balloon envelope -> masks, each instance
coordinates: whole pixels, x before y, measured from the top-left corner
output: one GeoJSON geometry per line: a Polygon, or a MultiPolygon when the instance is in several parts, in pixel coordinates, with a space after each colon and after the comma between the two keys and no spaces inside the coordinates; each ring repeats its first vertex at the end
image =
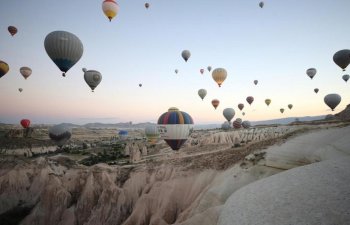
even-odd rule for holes
{"type": "Polygon", "coordinates": [[[342,76],[342,79],[346,82],[349,80],[350,76],[347,74],[346,74],[342,76]]]}
{"type": "Polygon", "coordinates": [[[246,99],[247,102],[251,105],[253,103],[254,99],[252,96],[248,96],[246,99]]]}
{"type": "Polygon", "coordinates": [[[314,91],[316,94],[320,91],[319,90],[318,88],[315,88],[314,91]]]}
{"type": "Polygon", "coordinates": [[[148,9],[150,5],[148,4],[150,3],[145,3],[145,8],[147,8],[148,9]]]}
{"type": "Polygon", "coordinates": [[[257,85],[258,84],[258,80],[254,80],[254,84],[257,85]]]}
{"type": "Polygon", "coordinates": [[[211,71],[212,67],[210,66],[208,66],[207,69],[209,72],[211,71]]]}
{"type": "Polygon", "coordinates": [[[242,126],[241,122],[242,124],[242,120],[240,119],[236,119],[233,123],[233,127],[236,129],[240,129],[242,126]]]}
{"type": "Polygon", "coordinates": [[[271,101],[271,99],[265,99],[265,103],[268,107],[270,105],[271,101]]]}
{"type": "Polygon", "coordinates": [[[246,129],[251,127],[251,123],[248,121],[243,121],[242,123],[242,127],[246,129]]]}
{"type": "Polygon", "coordinates": [[[79,38],[73,34],[69,32],[63,31],[53,31],[46,36],[44,43],[45,49],[48,55],[51,59],[63,73],[63,77],[67,71],[77,63],[82,56],[83,52],[83,45],[79,38]]]}
{"type": "Polygon", "coordinates": [[[263,8],[264,4],[264,2],[260,2],[259,5],[260,8],[263,8]]]}
{"type": "Polygon", "coordinates": [[[198,94],[202,100],[204,99],[207,94],[207,91],[204,89],[199,89],[198,92],[198,94]]]}
{"type": "Polygon", "coordinates": [[[9,70],[9,65],[5,62],[0,60],[0,78],[4,76],[9,70]]]}
{"type": "Polygon", "coordinates": [[[312,80],[315,75],[316,75],[317,71],[315,68],[309,68],[310,69],[307,69],[306,73],[312,80]]]}
{"type": "Polygon", "coordinates": [[[98,86],[102,79],[102,77],[101,73],[95,70],[87,70],[84,68],[83,67],[84,77],[85,81],[91,89],[93,91],[98,86]]]}
{"type": "Polygon", "coordinates": [[[212,77],[216,83],[217,83],[220,88],[222,84],[225,80],[227,76],[227,71],[223,68],[217,68],[215,69],[214,69],[212,73],[212,77]]]}
{"type": "Polygon", "coordinates": [[[127,139],[128,135],[128,131],[126,130],[120,130],[118,133],[120,139],[123,140],[127,139]]]}
{"type": "Polygon", "coordinates": [[[160,134],[158,130],[158,126],[151,124],[149,125],[147,125],[145,129],[145,134],[147,138],[149,143],[152,144],[156,144],[160,137],[160,134]]]}
{"type": "Polygon", "coordinates": [[[221,126],[222,129],[226,131],[230,129],[231,127],[229,122],[227,121],[225,121],[221,126]]]}
{"type": "Polygon", "coordinates": [[[331,108],[332,110],[333,112],[334,110],[337,106],[338,106],[341,101],[341,96],[337,94],[329,94],[325,96],[324,99],[325,104],[331,108]]]}
{"type": "Polygon", "coordinates": [[[235,114],[235,112],[233,108],[225,108],[223,111],[223,115],[228,122],[230,122],[233,118],[235,114]]]}
{"type": "Polygon", "coordinates": [[[55,142],[57,146],[61,147],[71,138],[72,132],[71,134],[71,129],[66,126],[67,125],[61,124],[60,125],[56,125],[49,128],[49,137],[55,142]]]}
{"type": "Polygon", "coordinates": [[[23,119],[20,121],[20,125],[21,124],[23,128],[28,128],[30,125],[30,120],[28,119],[23,119]]]}
{"type": "Polygon", "coordinates": [[[213,107],[216,109],[218,106],[220,102],[218,99],[213,99],[212,102],[213,107]]]}
{"type": "Polygon", "coordinates": [[[204,73],[204,69],[200,69],[200,73],[203,74],[204,73]]]}
{"type": "Polygon", "coordinates": [[[183,50],[181,54],[183,59],[187,62],[191,55],[190,51],[188,50],[183,50]]]}
{"type": "Polygon", "coordinates": [[[281,107],[280,112],[283,113],[284,111],[283,107],[282,109],[281,107]]]}
{"type": "Polygon", "coordinates": [[[293,105],[292,104],[288,104],[288,108],[291,109],[293,108],[293,105]]]}
{"type": "Polygon", "coordinates": [[[32,74],[32,72],[31,68],[27,67],[21,67],[20,70],[21,75],[26,79],[32,74]]]}
{"type": "Polygon", "coordinates": [[[23,88],[20,88],[18,89],[20,93],[21,92],[23,91],[23,88]]]}
{"type": "Polygon", "coordinates": [[[178,69],[175,69],[175,73],[177,74],[178,73],[178,69]]]}
{"type": "Polygon", "coordinates": [[[238,107],[241,111],[244,107],[244,104],[243,103],[239,103],[241,104],[238,104],[238,107]]]}
{"type": "Polygon", "coordinates": [[[18,30],[17,29],[15,26],[9,26],[8,29],[9,33],[13,36],[17,33],[18,30]]]}
{"type": "Polygon", "coordinates": [[[102,4],[102,9],[104,13],[109,20],[110,21],[117,15],[119,10],[119,6],[116,1],[112,0],[104,0],[102,4]]]}
{"type": "Polygon", "coordinates": [[[333,55],[333,61],[341,68],[342,68],[344,72],[346,68],[349,65],[350,61],[350,50],[346,49],[344,49],[337,52],[333,55]]]}

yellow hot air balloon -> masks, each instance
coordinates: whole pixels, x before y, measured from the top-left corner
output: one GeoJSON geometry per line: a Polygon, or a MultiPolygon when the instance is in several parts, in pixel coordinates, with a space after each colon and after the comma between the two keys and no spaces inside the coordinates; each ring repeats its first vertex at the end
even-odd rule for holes
{"type": "Polygon", "coordinates": [[[9,65],[5,62],[0,60],[0,78],[4,76],[9,70],[9,65]]]}
{"type": "Polygon", "coordinates": [[[267,106],[269,106],[271,102],[271,99],[266,99],[265,102],[267,106]]]}
{"type": "Polygon", "coordinates": [[[227,71],[223,68],[217,68],[212,72],[212,76],[214,80],[218,85],[220,88],[222,83],[223,83],[227,76],[227,71]]]}
{"type": "Polygon", "coordinates": [[[119,6],[115,0],[104,0],[102,4],[102,8],[104,13],[110,21],[117,15],[119,10],[119,6]]]}

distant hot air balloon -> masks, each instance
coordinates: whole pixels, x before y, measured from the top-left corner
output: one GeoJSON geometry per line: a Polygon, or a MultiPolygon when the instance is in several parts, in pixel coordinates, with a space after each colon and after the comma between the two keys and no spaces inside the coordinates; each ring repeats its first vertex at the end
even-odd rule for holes
{"type": "Polygon", "coordinates": [[[291,110],[293,107],[293,105],[292,104],[288,104],[288,108],[291,110]]]}
{"type": "Polygon", "coordinates": [[[242,115],[245,116],[245,112],[242,112],[242,115]]]}
{"type": "Polygon", "coordinates": [[[210,66],[208,66],[207,69],[209,72],[211,71],[212,67],[210,66]]]}
{"type": "Polygon", "coordinates": [[[342,76],[342,79],[346,82],[349,80],[350,76],[347,74],[346,74],[342,76]]]}
{"type": "Polygon", "coordinates": [[[318,88],[315,88],[314,91],[316,94],[320,91],[319,90],[318,88]]]}
{"type": "Polygon", "coordinates": [[[222,83],[223,83],[227,76],[227,71],[223,68],[217,68],[215,69],[214,69],[212,73],[212,77],[216,83],[217,83],[220,88],[222,83]]]}
{"type": "Polygon", "coordinates": [[[142,84],[140,82],[139,87],[142,87],[142,84]]]}
{"type": "Polygon", "coordinates": [[[120,130],[118,133],[120,140],[126,140],[128,136],[128,131],[126,130],[120,130]]]}
{"type": "Polygon", "coordinates": [[[188,50],[183,50],[181,56],[182,54],[182,58],[187,62],[191,55],[190,51],[188,50]]]}
{"type": "Polygon", "coordinates": [[[204,89],[199,89],[198,92],[198,94],[202,100],[204,99],[207,94],[207,91],[204,89]]]}
{"type": "Polygon", "coordinates": [[[335,53],[333,57],[333,61],[341,68],[342,68],[344,72],[346,68],[349,65],[350,61],[350,50],[346,49],[344,49],[335,53]]]}
{"type": "Polygon", "coordinates": [[[225,108],[223,111],[223,115],[228,122],[230,122],[234,116],[235,114],[235,110],[232,108],[225,108]]]}
{"type": "Polygon", "coordinates": [[[251,105],[253,103],[254,99],[252,96],[248,96],[246,99],[247,102],[251,105]]]}
{"type": "Polygon", "coordinates": [[[101,73],[95,70],[88,70],[85,68],[82,69],[82,70],[84,73],[84,77],[85,81],[91,89],[93,93],[94,91],[94,89],[98,86],[102,79],[102,77],[101,73]]]}
{"type": "Polygon", "coordinates": [[[264,2],[260,2],[259,5],[260,8],[263,8],[264,6],[264,2]]]}
{"type": "Polygon", "coordinates": [[[63,76],[65,76],[65,73],[73,66],[77,63],[82,56],[83,52],[83,45],[79,38],[73,34],[65,31],[55,31],[50,33],[46,36],[44,44],[47,54],[63,73],[63,76]]]}
{"type": "Polygon", "coordinates": [[[161,115],[158,120],[158,127],[160,131],[161,136],[166,142],[173,150],[178,150],[186,141],[188,137],[193,129],[193,119],[188,113],[181,111],[174,107],[169,109],[169,110],[161,115]]]}
{"type": "Polygon", "coordinates": [[[242,126],[242,120],[238,118],[233,122],[233,127],[236,129],[240,129],[242,126]]]}
{"type": "Polygon", "coordinates": [[[284,111],[283,107],[282,109],[281,107],[280,112],[283,113],[284,111]]]}
{"type": "Polygon", "coordinates": [[[244,105],[245,104],[242,103],[238,104],[238,108],[242,111],[243,107],[244,109],[244,105]]]}
{"type": "Polygon", "coordinates": [[[9,33],[13,36],[17,33],[18,30],[17,29],[15,26],[9,26],[8,29],[9,33]]]}
{"type": "Polygon", "coordinates": [[[9,70],[9,65],[5,62],[0,60],[0,78],[4,76],[9,70]]]}
{"type": "Polygon", "coordinates": [[[242,123],[242,127],[246,129],[251,127],[251,123],[248,121],[243,121],[242,123]]]}
{"type": "Polygon", "coordinates": [[[254,80],[254,84],[257,85],[258,84],[258,80],[254,80]]]}
{"type": "Polygon", "coordinates": [[[177,74],[178,73],[178,69],[175,69],[175,73],[177,74]]]}
{"type": "Polygon", "coordinates": [[[23,91],[23,88],[20,88],[18,89],[20,93],[21,92],[23,91]]]}
{"type": "Polygon", "coordinates": [[[102,4],[102,9],[104,13],[110,21],[117,15],[119,10],[119,6],[115,0],[104,0],[102,4]]]}
{"type": "Polygon", "coordinates": [[[214,99],[213,101],[212,99],[212,104],[215,109],[217,108],[220,102],[218,99],[214,99]]]}
{"type": "Polygon", "coordinates": [[[20,121],[20,125],[21,124],[23,128],[28,128],[30,125],[30,120],[28,119],[23,119],[20,121]]]}
{"type": "Polygon", "coordinates": [[[315,68],[310,68],[306,70],[306,73],[312,80],[315,75],[316,75],[317,71],[315,68]]]}
{"type": "Polygon", "coordinates": [[[150,5],[149,3],[145,3],[145,8],[148,9],[150,5]]]}
{"type": "Polygon", "coordinates": [[[56,125],[49,128],[49,138],[55,142],[57,146],[62,147],[71,137],[72,133],[70,128],[63,124],[59,124],[61,125],[56,125]]]}
{"type": "Polygon", "coordinates": [[[21,75],[26,79],[32,74],[32,72],[31,68],[27,67],[21,67],[20,70],[21,75]]]}
{"type": "Polygon", "coordinates": [[[270,105],[271,101],[271,99],[265,99],[265,103],[268,107],[270,105]]]}
{"type": "Polygon", "coordinates": [[[158,126],[151,124],[152,125],[147,125],[145,129],[145,134],[147,138],[149,143],[152,144],[156,144],[160,137],[160,134],[158,130],[158,126]]]}
{"type": "Polygon", "coordinates": [[[226,121],[221,125],[221,129],[225,130],[226,131],[230,129],[231,127],[229,122],[227,121],[226,121]]]}
{"type": "Polygon", "coordinates": [[[325,96],[324,99],[325,104],[329,106],[332,110],[333,112],[334,110],[337,106],[338,106],[341,101],[341,96],[337,94],[329,94],[325,96]]]}
{"type": "Polygon", "coordinates": [[[200,73],[203,74],[204,73],[204,69],[200,69],[200,73]]]}

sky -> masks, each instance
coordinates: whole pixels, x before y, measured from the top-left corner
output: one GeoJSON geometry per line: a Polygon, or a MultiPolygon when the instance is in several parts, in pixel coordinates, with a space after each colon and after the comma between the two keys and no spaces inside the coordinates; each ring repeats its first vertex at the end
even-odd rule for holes
{"type": "Polygon", "coordinates": [[[30,119],[32,123],[71,123],[82,124],[90,122],[115,123],[120,122],[157,122],[159,116],[173,106],[190,114],[196,124],[222,123],[224,119],[222,112],[224,108],[234,108],[236,112],[235,118],[254,121],[278,118],[325,115],[333,112],[323,102],[324,95],[336,93],[342,96],[342,101],[333,113],[341,112],[350,102],[350,83],[345,83],[341,78],[345,73],[333,61],[333,54],[339,50],[350,48],[350,32],[348,15],[350,7],[350,0],[307,0],[303,1],[287,0],[267,0],[261,9],[257,0],[205,0],[199,1],[177,0],[149,0],[149,10],[144,7],[145,1],[135,0],[117,0],[120,7],[118,14],[110,23],[102,11],[102,0],[62,0],[58,1],[40,0],[13,0],[2,2],[0,10],[0,60],[7,62],[11,69],[0,80],[0,123],[17,123],[24,118],[30,119]],[[44,49],[44,40],[47,34],[57,30],[69,31],[79,37],[84,47],[83,57],[67,73],[66,77],[62,77],[62,73],[49,57],[44,49]],[[83,67],[89,70],[98,70],[102,75],[102,81],[93,93],[83,79],[83,67]],[[228,76],[219,89],[207,68],[226,68],[228,76]],[[32,68],[32,74],[26,81],[18,71],[23,65],[32,68]],[[313,67],[317,69],[317,75],[311,80],[306,74],[306,70],[313,67]],[[182,59],[181,52],[186,49],[190,50],[191,56],[187,63],[182,59]],[[18,27],[18,33],[12,37],[6,29],[11,25],[18,27]],[[196,92],[202,88],[209,92],[203,101],[196,92]],[[212,99],[220,99],[220,104],[216,110],[211,104],[212,99]],[[246,102],[246,96],[253,96],[255,100],[251,106],[246,102]],[[268,108],[263,101],[269,97],[273,102],[268,108]],[[237,106],[240,102],[246,105],[241,113],[237,106]],[[314,88],[320,88],[318,94],[313,93],[314,88]],[[287,104],[293,104],[292,111],[287,108],[287,104]],[[206,69],[203,75],[199,72],[201,68],[206,69]],[[259,81],[258,85],[252,84],[255,79],[259,81]],[[286,111],[281,115],[280,108],[286,111]],[[23,88],[21,94],[17,88],[23,88]],[[180,72],[175,75],[175,68],[180,72]]]}

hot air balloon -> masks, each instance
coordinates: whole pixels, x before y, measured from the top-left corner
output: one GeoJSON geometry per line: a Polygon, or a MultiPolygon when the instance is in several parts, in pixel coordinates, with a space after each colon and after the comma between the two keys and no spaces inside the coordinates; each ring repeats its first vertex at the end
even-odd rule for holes
{"type": "Polygon", "coordinates": [[[23,119],[20,121],[20,125],[21,124],[23,128],[28,128],[30,125],[30,120],[28,119],[23,119]]]}
{"type": "Polygon", "coordinates": [[[85,68],[82,69],[82,70],[84,73],[84,77],[85,81],[91,89],[93,93],[94,91],[94,89],[98,86],[102,79],[102,77],[101,73],[95,70],[88,70],[85,68]]]}
{"type": "Polygon", "coordinates": [[[258,80],[254,80],[254,84],[257,85],[258,84],[258,80]]]}
{"type": "Polygon", "coordinates": [[[260,2],[259,5],[260,8],[263,8],[264,6],[264,2],[260,2]]]}
{"type": "Polygon", "coordinates": [[[214,69],[212,73],[212,77],[216,83],[217,83],[220,88],[222,83],[223,83],[227,76],[227,71],[223,68],[217,68],[215,69],[214,69]]]}
{"type": "Polygon", "coordinates": [[[248,121],[243,121],[242,123],[242,127],[246,129],[247,129],[251,127],[251,123],[248,121]]]}
{"type": "Polygon", "coordinates": [[[17,29],[15,26],[9,26],[8,29],[9,33],[13,36],[17,33],[18,30],[17,29]]]}
{"type": "Polygon", "coordinates": [[[334,110],[341,101],[341,96],[337,94],[329,94],[325,96],[324,99],[325,104],[329,106],[332,110],[333,112],[334,110]]]}
{"type": "Polygon", "coordinates": [[[140,82],[139,87],[142,87],[142,84],[140,82]]]}
{"type": "Polygon", "coordinates": [[[243,107],[244,109],[244,104],[240,103],[239,105],[238,103],[238,107],[242,112],[243,107]]]}
{"type": "Polygon", "coordinates": [[[126,140],[128,136],[128,131],[126,130],[120,130],[118,133],[120,140],[126,140]]]}
{"type": "Polygon", "coordinates": [[[110,21],[117,15],[119,10],[119,6],[116,1],[112,0],[104,0],[102,4],[102,9],[104,13],[110,21]]]}
{"type": "Polygon", "coordinates": [[[245,112],[242,112],[242,115],[245,116],[245,112]]]}
{"type": "Polygon", "coordinates": [[[200,69],[200,73],[203,74],[204,73],[204,69],[200,69]]]}
{"type": "Polygon", "coordinates": [[[342,68],[344,72],[346,68],[349,65],[350,61],[350,50],[346,49],[344,49],[335,53],[333,57],[333,61],[341,68],[342,68]]]}
{"type": "Polygon", "coordinates": [[[151,124],[149,125],[147,125],[145,129],[145,134],[149,143],[152,144],[156,144],[160,137],[160,134],[158,130],[158,126],[151,124]]]}
{"type": "Polygon", "coordinates": [[[182,54],[182,58],[187,62],[191,55],[190,51],[188,50],[183,50],[181,56],[182,54]]]}
{"type": "Polygon", "coordinates": [[[21,75],[26,79],[32,74],[32,72],[31,68],[27,67],[21,67],[20,70],[21,75]]]}
{"type": "Polygon", "coordinates": [[[242,120],[240,119],[236,119],[233,123],[233,127],[236,129],[240,129],[242,126],[241,122],[242,124],[242,120]]]}
{"type": "Polygon", "coordinates": [[[225,130],[226,131],[230,129],[231,127],[229,122],[227,121],[226,121],[221,125],[221,129],[225,130]]]}
{"type": "Polygon", "coordinates": [[[253,103],[254,99],[252,96],[248,96],[246,99],[247,102],[251,105],[253,103]]]}
{"type": "Polygon", "coordinates": [[[178,73],[178,69],[175,69],[175,73],[177,74],[178,73]]]}
{"type": "Polygon", "coordinates": [[[198,92],[198,94],[202,100],[204,99],[207,94],[207,91],[204,89],[199,89],[198,92]]]}
{"type": "Polygon", "coordinates": [[[56,125],[49,128],[49,135],[50,139],[54,141],[58,147],[59,145],[60,149],[71,137],[72,133],[71,134],[71,129],[66,126],[67,125],[61,124],[60,125],[56,125]]]}
{"type": "Polygon", "coordinates": [[[211,71],[212,67],[210,66],[208,66],[207,69],[209,72],[211,71]]]}
{"type": "Polygon", "coordinates": [[[349,80],[350,76],[347,74],[346,74],[342,76],[342,79],[346,82],[349,80]]]}
{"type": "Polygon", "coordinates": [[[271,99],[265,99],[265,103],[268,107],[270,105],[271,101],[271,99]]]}
{"type": "Polygon", "coordinates": [[[281,107],[280,112],[283,113],[284,111],[283,107],[282,109],[281,107]]]}
{"type": "Polygon", "coordinates": [[[319,90],[318,88],[315,88],[314,91],[316,94],[320,91],[319,90]]]}
{"type": "Polygon", "coordinates": [[[145,3],[145,8],[148,9],[150,5],[149,3],[145,3]]]}
{"type": "Polygon", "coordinates": [[[214,99],[213,101],[212,99],[212,104],[215,109],[217,108],[220,102],[218,99],[214,99]]]}
{"type": "Polygon", "coordinates": [[[158,120],[158,127],[160,131],[161,136],[166,142],[173,150],[178,150],[186,141],[188,137],[193,129],[193,119],[188,113],[181,111],[174,107],[172,107],[166,112],[161,115],[158,120]]]}
{"type": "Polygon", "coordinates": [[[235,114],[235,110],[232,108],[225,108],[223,111],[223,115],[228,122],[230,122],[234,116],[235,114]]]}
{"type": "Polygon", "coordinates": [[[291,110],[293,107],[293,105],[292,104],[288,104],[288,108],[291,110]]]}
{"type": "Polygon", "coordinates": [[[20,88],[18,89],[20,93],[21,92],[23,91],[23,88],[20,88]]]}
{"type": "Polygon", "coordinates": [[[9,70],[9,65],[5,62],[0,60],[0,78],[4,76],[9,70]]]}
{"type": "Polygon", "coordinates": [[[50,33],[46,36],[44,44],[47,54],[63,73],[63,76],[65,76],[65,73],[73,66],[77,63],[82,56],[83,52],[83,45],[79,38],[73,34],[65,31],[55,31],[50,33]]]}
{"type": "Polygon", "coordinates": [[[317,71],[315,68],[310,68],[306,70],[306,73],[312,80],[315,75],[316,75],[317,71]]]}

